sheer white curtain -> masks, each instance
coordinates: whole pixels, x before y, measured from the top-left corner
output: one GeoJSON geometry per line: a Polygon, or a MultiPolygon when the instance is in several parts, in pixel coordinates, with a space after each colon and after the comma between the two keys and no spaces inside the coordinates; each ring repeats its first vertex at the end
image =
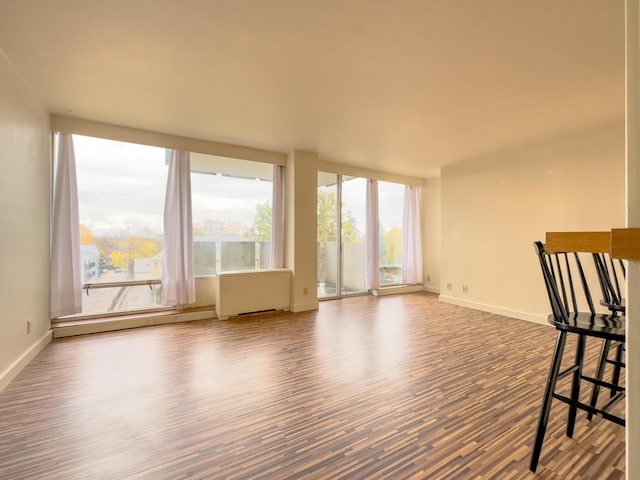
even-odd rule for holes
{"type": "Polygon", "coordinates": [[[378,207],[378,184],[376,180],[367,179],[366,200],[366,231],[365,264],[365,287],[370,290],[379,288],[379,230],[378,207]]]}
{"type": "Polygon", "coordinates": [[[71,134],[60,133],[58,137],[58,150],[53,203],[52,241],[50,259],[50,314],[51,318],[80,313],[82,309],[82,277],[80,261],[80,246],[78,200],[74,148],[71,134]]]}
{"type": "Polygon", "coordinates": [[[413,186],[405,186],[404,196],[402,238],[402,282],[408,284],[419,284],[423,283],[421,236],[420,211],[420,188],[413,186]]]}
{"type": "Polygon", "coordinates": [[[164,254],[161,304],[169,306],[190,304],[195,303],[195,286],[193,254],[191,201],[190,168],[190,152],[171,150],[164,209],[164,254]]]}
{"type": "Polygon", "coordinates": [[[285,213],[284,206],[284,194],[285,187],[284,182],[285,174],[284,167],[279,165],[273,165],[273,186],[272,209],[272,224],[271,247],[271,268],[284,268],[284,217],[285,213]]]}

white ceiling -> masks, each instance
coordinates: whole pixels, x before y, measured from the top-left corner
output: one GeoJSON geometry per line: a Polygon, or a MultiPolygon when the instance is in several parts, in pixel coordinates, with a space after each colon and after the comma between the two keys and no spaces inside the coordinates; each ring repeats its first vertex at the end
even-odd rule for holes
{"type": "Polygon", "coordinates": [[[624,119],[624,0],[23,0],[0,0],[0,47],[50,112],[156,131],[283,152],[299,149],[317,151],[322,159],[417,177],[432,176],[441,166],[522,144],[624,119]]]}

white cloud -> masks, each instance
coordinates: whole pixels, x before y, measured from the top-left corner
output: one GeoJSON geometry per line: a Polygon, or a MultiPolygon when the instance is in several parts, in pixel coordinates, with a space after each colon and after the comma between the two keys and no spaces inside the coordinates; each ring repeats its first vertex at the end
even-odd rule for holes
{"type": "MultiPolygon", "coordinates": [[[[87,137],[74,136],[79,199],[80,221],[93,231],[94,235],[124,235],[128,230],[131,234],[151,230],[161,235],[167,172],[165,149],[87,137]]],[[[271,183],[267,182],[204,174],[192,174],[192,199],[194,224],[211,218],[231,223],[252,224],[256,204],[271,199],[271,183]]]]}

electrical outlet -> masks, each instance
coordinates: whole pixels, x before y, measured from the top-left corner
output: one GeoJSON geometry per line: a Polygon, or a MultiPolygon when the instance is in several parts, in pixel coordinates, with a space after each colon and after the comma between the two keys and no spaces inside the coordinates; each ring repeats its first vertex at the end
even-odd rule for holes
{"type": "Polygon", "coordinates": [[[468,287],[467,285],[463,285],[462,290],[463,288],[463,293],[468,293],[468,287]]]}
{"type": "Polygon", "coordinates": [[[430,282],[431,280],[431,276],[429,275],[428,274],[426,278],[427,282],[430,282]]]}
{"type": "Polygon", "coordinates": [[[452,285],[451,283],[447,283],[447,290],[451,290],[452,289],[452,285]]]}

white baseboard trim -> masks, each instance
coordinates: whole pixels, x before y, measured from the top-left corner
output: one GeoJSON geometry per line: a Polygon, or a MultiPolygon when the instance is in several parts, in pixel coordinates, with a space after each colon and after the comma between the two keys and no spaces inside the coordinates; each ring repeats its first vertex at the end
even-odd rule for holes
{"type": "Polygon", "coordinates": [[[426,286],[425,285],[424,290],[431,293],[440,294],[440,288],[438,287],[426,286]]]}
{"type": "Polygon", "coordinates": [[[541,324],[548,325],[547,318],[546,316],[515,310],[497,306],[480,303],[444,295],[439,295],[439,300],[448,303],[460,306],[487,312],[532,322],[541,324]]]}
{"type": "Polygon", "coordinates": [[[424,287],[421,285],[406,285],[402,286],[397,286],[375,289],[371,291],[374,296],[384,296],[405,293],[410,293],[424,291],[424,287]]]}
{"type": "Polygon", "coordinates": [[[138,317],[122,319],[109,319],[104,321],[90,322],[80,322],[70,325],[68,323],[63,327],[53,327],[54,338],[60,338],[87,334],[98,333],[141,327],[191,321],[208,319],[212,319],[216,317],[215,311],[213,309],[194,312],[177,313],[168,315],[160,315],[146,316],[142,315],[138,317]]]}
{"type": "Polygon", "coordinates": [[[1,393],[4,389],[20,372],[31,360],[51,342],[53,337],[52,330],[49,330],[42,338],[35,343],[25,352],[11,365],[6,370],[0,374],[0,391],[1,393]]]}

